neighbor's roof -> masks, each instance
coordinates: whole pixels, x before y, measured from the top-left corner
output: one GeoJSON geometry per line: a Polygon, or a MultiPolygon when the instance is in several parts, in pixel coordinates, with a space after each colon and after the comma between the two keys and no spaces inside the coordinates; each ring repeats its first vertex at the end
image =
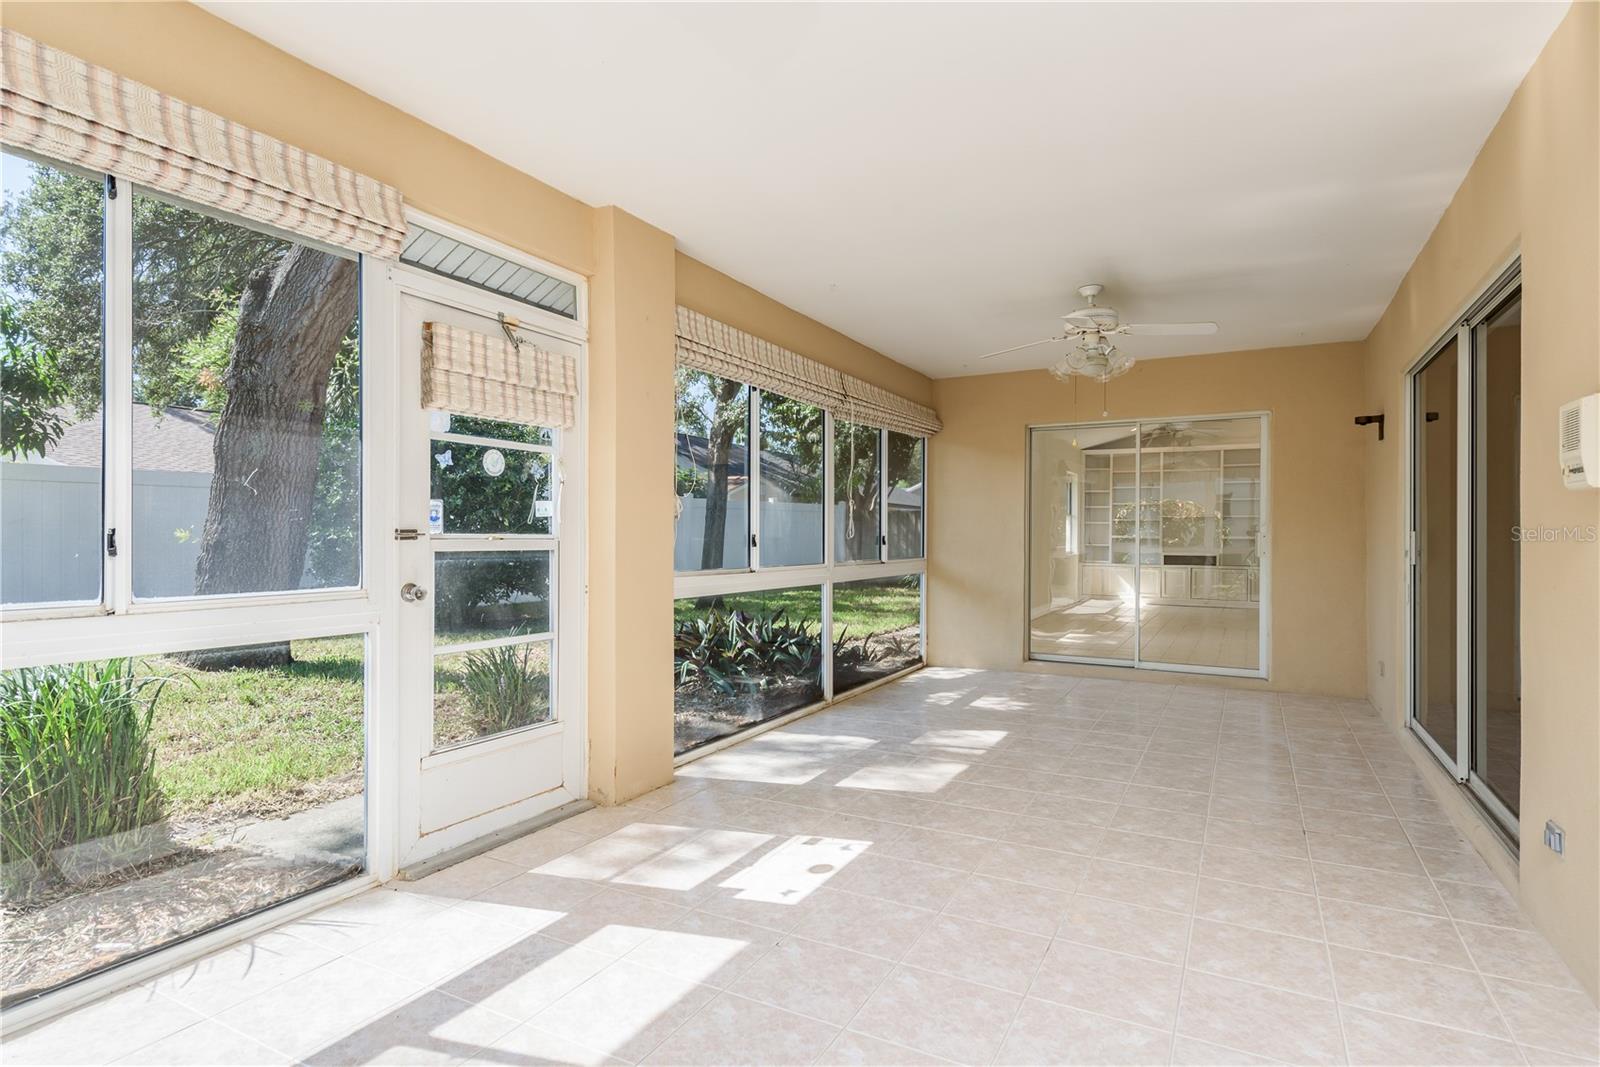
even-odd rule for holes
{"type": "MultiPolygon", "coordinates": [[[[133,404],[133,435],[134,465],[135,469],[186,472],[210,474],[213,469],[213,440],[215,429],[209,412],[171,407],[159,410],[144,404],[133,404]]],[[[99,467],[103,454],[103,421],[100,411],[91,415],[69,424],[59,440],[47,450],[39,462],[78,467],[99,467]]]]}

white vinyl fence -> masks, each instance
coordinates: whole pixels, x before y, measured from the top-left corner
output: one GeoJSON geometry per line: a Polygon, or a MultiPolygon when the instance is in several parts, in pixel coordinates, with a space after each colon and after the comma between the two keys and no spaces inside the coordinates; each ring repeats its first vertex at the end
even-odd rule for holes
{"type": "MultiPolygon", "coordinates": [[[[814,503],[777,502],[766,505],[761,516],[761,562],[763,567],[815,564],[821,562],[821,506],[814,503]]],[[[674,569],[681,572],[701,569],[706,500],[682,497],[675,539],[674,569]]],[[[920,508],[891,506],[889,529],[893,559],[921,555],[920,508]]],[[[748,534],[745,500],[729,500],[724,535],[724,559],[731,568],[748,559],[742,546],[748,534]]],[[[834,507],[835,537],[839,542],[845,538],[846,507],[841,502],[834,507]]]]}
{"type": "MultiPolygon", "coordinates": [[[[0,464],[0,600],[15,604],[98,599],[104,524],[101,515],[101,470],[56,464],[4,462],[0,464]]],[[[207,473],[152,470],[134,470],[134,529],[117,535],[120,549],[139,543],[134,592],[143,598],[192,594],[211,477],[207,473]]]]}

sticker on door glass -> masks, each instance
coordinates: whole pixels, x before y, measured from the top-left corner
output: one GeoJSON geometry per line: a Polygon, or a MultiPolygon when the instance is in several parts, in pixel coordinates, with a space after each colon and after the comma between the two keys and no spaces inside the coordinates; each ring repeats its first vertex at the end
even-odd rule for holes
{"type": "Polygon", "coordinates": [[[428,510],[428,530],[430,534],[442,534],[444,525],[444,501],[440,499],[430,499],[428,510]]]}
{"type": "Polygon", "coordinates": [[[451,415],[444,411],[430,410],[429,415],[429,424],[430,432],[437,433],[444,433],[450,431],[451,415]]]}
{"type": "Polygon", "coordinates": [[[535,517],[540,518],[553,518],[554,508],[553,500],[539,500],[535,502],[534,509],[535,517]]]}
{"type": "Polygon", "coordinates": [[[481,461],[483,469],[490,477],[497,477],[504,472],[506,465],[505,455],[499,449],[489,448],[483,454],[481,461]]]}

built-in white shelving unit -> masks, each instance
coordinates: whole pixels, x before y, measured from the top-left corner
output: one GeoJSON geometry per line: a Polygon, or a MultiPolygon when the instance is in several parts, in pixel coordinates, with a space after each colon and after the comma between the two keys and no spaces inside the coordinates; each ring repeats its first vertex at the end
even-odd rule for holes
{"type": "Polygon", "coordinates": [[[1139,568],[1138,583],[1144,598],[1180,601],[1251,603],[1259,600],[1259,537],[1261,526],[1261,449],[1257,446],[1196,448],[1103,449],[1084,452],[1082,536],[1085,595],[1132,595],[1135,567],[1139,568]]]}

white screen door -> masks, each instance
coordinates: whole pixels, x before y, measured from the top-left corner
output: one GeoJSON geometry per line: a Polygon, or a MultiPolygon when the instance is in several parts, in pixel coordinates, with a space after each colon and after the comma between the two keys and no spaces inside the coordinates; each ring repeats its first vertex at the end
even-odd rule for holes
{"type": "Polygon", "coordinates": [[[532,308],[435,278],[397,268],[397,341],[406,369],[401,390],[399,559],[404,768],[417,767],[411,780],[418,837],[402,852],[424,857],[584,797],[582,666],[582,512],[580,431],[504,422],[453,411],[423,409],[419,398],[422,323],[442,322],[498,337],[504,336],[500,313],[520,321],[513,333],[526,345],[583,360],[582,328],[532,308]]]}

